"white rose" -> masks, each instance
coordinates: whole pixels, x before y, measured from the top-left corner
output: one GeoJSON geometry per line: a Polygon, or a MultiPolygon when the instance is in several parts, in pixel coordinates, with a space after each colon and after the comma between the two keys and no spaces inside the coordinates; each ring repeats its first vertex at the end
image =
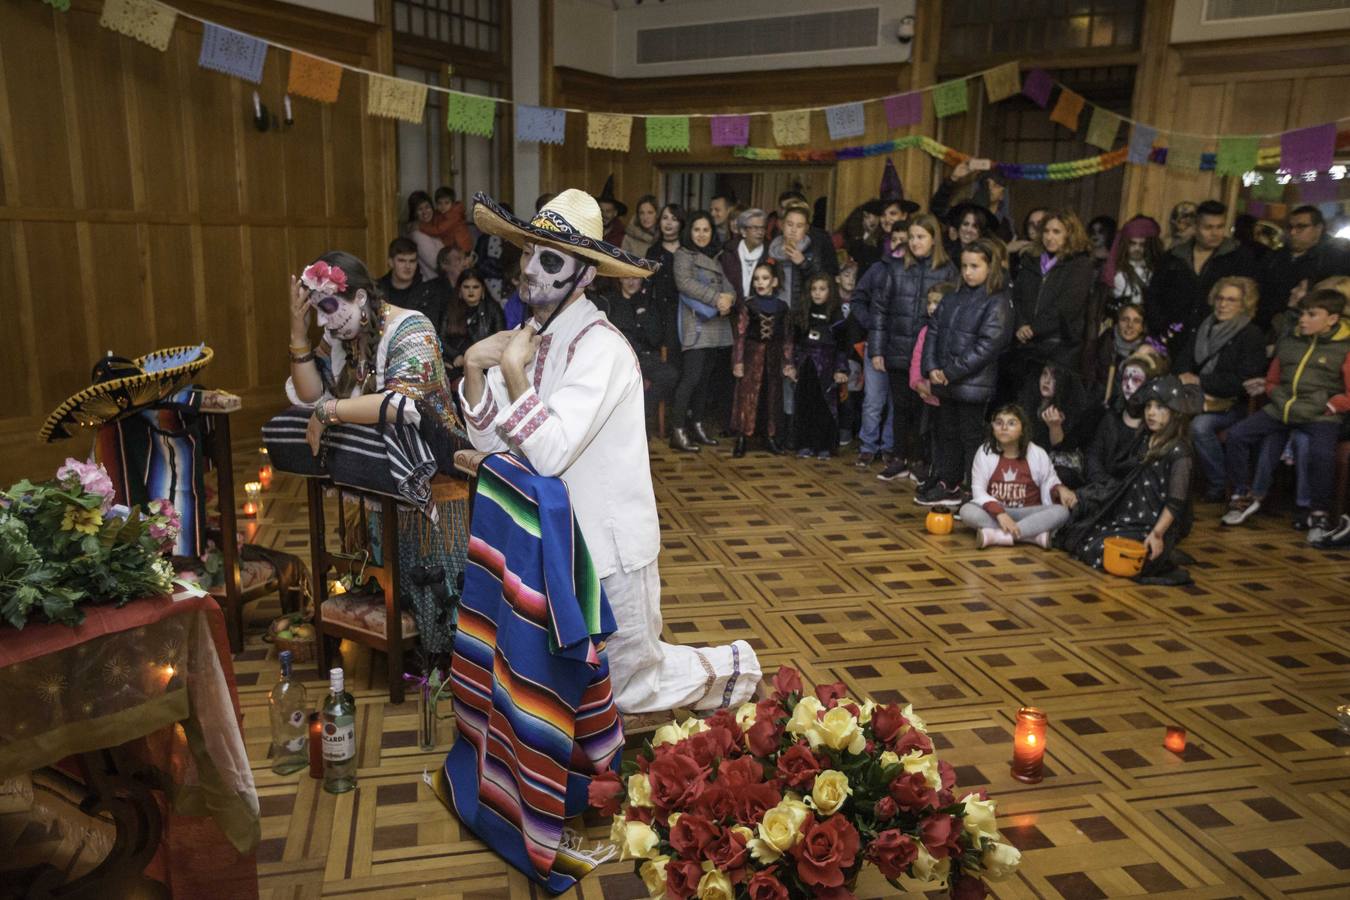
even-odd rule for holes
{"type": "Polygon", "coordinates": [[[734,900],[734,888],[727,874],[714,870],[710,862],[704,862],[705,873],[699,881],[696,897],[700,900],[734,900]]]}
{"type": "MultiPolygon", "coordinates": [[[[798,736],[807,736],[810,741],[810,732],[814,731],[818,721],[817,714],[824,708],[815,696],[807,696],[799,700],[786,726],[786,732],[798,736]]],[[[812,742],[812,747],[818,746],[818,739],[812,742]]]]}
{"type": "Polygon", "coordinates": [[[694,717],[690,717],[680,724],[680,729],[686,738],[693,734],[708,731],[710,727],[705,721],[694,717]]]}
{"type": "Polygon", "coordinates": [[[671,858],[665,855],[660,855],[642,864],[639,869],[639,874],[643,881],[644,885],[649,892],[649,900],[661,900],[665,897],[666,879],[666,868],[671,858]]]}
{"type": "Polygon", "coordinates": [[[801,839],[801,828],[810,812],[809,808],[799,800],[786,798],[776,806],[765,813],[758,826],[758,837],[749,843],[752,857],[762,862],[773,862],[790,849],[801,839]]]}
{"type": "Polygon", "coordinates": [[[654,734],[652,740],[652,746],[655,747],[667,744],[677,744],[686,736],[677,723],[670,723],[659,727],[654,734]]]}
{"type": "Polygon", "coordinates": [[[635,773],[628,778],[627,787],[628,801],[632,806],[641,807],[652,807],[650,782],[644,773],[635,773]]]}
{"type": "MultiPolygon", "coordinates": [[[[981,800],[977,794],[971,793],[962,798],[965,810],[963,821],[964,830],[971,836],[973,847],[980,848],[982,840],[996,841],[1000,837],[996,821],[996,803],[992,800],[981,800]]],[[[630,798],[632,793],[630,786],[630,798]]]]}
{"type": "MultiPolygon", "coordinates": [[[[836,707],[826,712],[816,726],[815,730],[824,744],[834,750],[845,750],[853,754],[860,754],[866,747],[866,738],[853,714],[843,707],[836,707]]],[[[810,732],[807,739],[811,741],[810,732]]]]}
{"type": "Polygon", "coordinates": [[[838,811],[853,792],[847,777],[844,773],[834,770],[824,770],[817,775],[814,782],[810,799],[810,805],[824,815],[828,816],[838,811]]]}
{"type": "Polygon", "coordinates": [[[921,843],[918,847],[918,854],[915,860],[911,865],[911,871],[914,878],[921,881],[947,880],[950,870],[950,859],[936,860],[921,843]]]}
{"type": "Polygon", "coordinates": [[[1021,855],[1018,849],[1008,844],[992,842],[985,844],[981,859],[981,869],[985,878],[992,881],[1002,880],[1010,876],[1016,871],[1020,864],[1021,855]]]}
{"type": "Polygon", "coordinates": [[[659,844],[659,838],[655,831],[647,824],[636,820],[622,822],[622,830],[621,839],[617,842],[621,851],[621,859],[625,860],[634,859],[647,859],[654,858],[656,849],[659,844]]]}
{"type": "Polygon", "coordinates": [[[936,791],[941,789],[941,777],[938,765],[938,761],[935,754],[925,754],[916,749],[902,756],[900,761],[906,773],[921,772],[930,787],[936,791]]]}
{"type": "Polygon", "coordinates": [[[907,704],[902,708],[901,713],[911,726],[920,731],[926,733],[927,729],[925,722],[914,712],[912,704],[907,704]]]}
{"type": "Polygon", "coordinates": [[[900,764],[900,757],[892,751],[886,750],[879,755],[879,762],[883,768],[886,767],[900,764]]]}
{"type": "Polygon", "coordinates": [[[870,723],[876,706],[875,702],[869,698],[861,704],[858,718],[859,724],[866,725],[870,723]]]}
{"type": "Polygon", "coordinates": [[[747,731],[755,724],[757,708],[755,703],[746,702],[739,707],[735,715],[735,719],[738,725],[743,731],[747,731]]]}

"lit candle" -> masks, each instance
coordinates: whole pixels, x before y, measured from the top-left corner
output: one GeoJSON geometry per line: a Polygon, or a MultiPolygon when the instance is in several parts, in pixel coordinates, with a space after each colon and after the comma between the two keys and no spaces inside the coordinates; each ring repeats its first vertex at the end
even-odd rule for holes
{"type": "Polygon", "coordinates": [[[259,502],[261,489],[261,484],[255,481],[253,482],[248,482],[244,485],[246,497],[242,514],[245,518],[254,518],[259,514],[260,508],[259,502]]]}
{"type": "Polygon", "coordinates": [[[1026,783],[1039,783],[1043,777],[1043,759],[1048,718],[1042,710],[1032,707],[1023,707],[1018,710],[1014,738],[1013,762],[1011,768],[1012,777],[1026,783]]]}
{"type": "Polygon", "coordinates": [[[270,462],[270,456],[266,448],[260,449],[259,482],[264,490],[270,489],[273,478],[273,468],[270,462]]]}
{"type": "Polygon", "coordinates": [[[1165,748],[1175,753],[1179,754],[1185,751],[1187,744],[1187,733],[1185,728],[1178,726],[1167,726],[1165,735],[1164,744],[1165,748]]]}

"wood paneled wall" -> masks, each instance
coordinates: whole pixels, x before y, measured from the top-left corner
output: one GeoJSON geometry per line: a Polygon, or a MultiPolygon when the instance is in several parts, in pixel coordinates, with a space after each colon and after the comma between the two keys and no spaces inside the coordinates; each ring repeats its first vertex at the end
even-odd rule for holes
{"type": "MultiPolygon", "coordinates": [[[[246,406],[235,433],[243,433],[284,402],[279,386],[286,376],[287,281],[301,263],[332,247],[349,248],[382,269],[385,245],[394,228],[393,127],[366,115],[364,80],[347,76],[333,106],[293,97],[295,125],[260,133],[252,127],[252,85],[197,66],[202,26],[181,16],[165,53],[99,26],[100,1],[77,0],[68,14],[30,0],[6,0],[0,4],[0,295],[3,299],[6,344],[0,358],[0,482],[45,472],[54,458],[87,452],[84,439],[44,447],[33,437],[40,420],[64,397],[87,384],[92,362],[108,350],[132,357],[163,346],[207,341],[216,354],[202,381],[243,394],[246,406]]],[[[179,6],[231,26],[372,69],[388,66],[387,37],[371,24],[258,0],[188,1],[179,6]]],[[[280,118],[290,54],[270,50],[259,93],[280,118]]]]}

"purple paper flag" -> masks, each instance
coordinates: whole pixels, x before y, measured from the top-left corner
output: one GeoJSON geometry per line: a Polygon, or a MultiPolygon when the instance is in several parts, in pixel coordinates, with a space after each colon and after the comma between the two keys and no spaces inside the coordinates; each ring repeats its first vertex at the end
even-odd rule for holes
{"type": "Polygon", "coordinates": [[[827,107],[825,111],[827,124],[831,140],[861,136],[865,129],[865,117],[862,103],[858,102],[827,107]]]}
{"type": "Polygon", "coordinates": [[[261,81],[268,45],[262,40],[207,22],[203,24],[203,34],[199,60],[200,66],[240,78],[256,84],[261,81]]]}
{"type": "Polygon", "coordinates": [[[1157,136],[1157,129],[1144,125],[1135,123],[1131,129],[1127,154],[1127,158],[1130,163],[1143,165],[1149,163],[1153,143],[1157,136]]]}
{"type": "Polygon", "coordinates": [[[724,115],[711,117],[711,142],[713,146],[744,146],[748,144],[749,140],[750,117],[746,115],[724,115]]]}
{"type": "Polygon", "coordinates": [[[918,92],[911,92],[903,94],[884,97],[883,104],[888,127],[893,129],[921,123],[922,117],[922,94],[918,92]]]}
{"type": "Polygon", "coordinates": [[[558,144],[562,144],[565,136],[566,110],[518,104],[515,108],[516,141],[558,144]]]}
{"type": "Polygon", "coordinates": [[[1316,180],[1309,182],[1302,182],[1298,185],[1301,201],[1310,204],[1318,204],[1332,202],[1338,199],[1338,183],[1325,173],[1321,173],[1316,180]]]}
{"type": "Polygon", "coordinates": [[[1047,108],[1053,85],[1053,81],[1051,77],[1045,70],[1038,68],[1028,72],[1024,80],[1022,93],[1042,108],[1047,108]]]}
{"type": "Polygon", "coordinates": [[[1247,204],[1247,212],[1253,216],[1260,218],[1265,216],[1267,209],[1266,203],[1262,201],[1250,200],[1247,204]]]}
{"type": "Polygon", "coordinates": [[[1336,128],[1334,123],[1284,132],[1281,136],[1281,149],[1280,168],[1295,174],[1310,171],[1324,171],[1330,168],[1333,163],[1336,137],[1336,128]]]}

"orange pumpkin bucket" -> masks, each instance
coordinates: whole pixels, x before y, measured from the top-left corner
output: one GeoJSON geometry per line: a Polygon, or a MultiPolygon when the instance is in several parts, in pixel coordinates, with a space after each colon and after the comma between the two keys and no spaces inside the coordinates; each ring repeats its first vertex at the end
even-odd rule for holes
{"type": "Polygon", "coordinates": [[[1147,548],[1144,543],[1132,539],[1116,536],[1105,538],[1103,545],[1104,550],[1103,567],[1108,573],[1125,578],[1133,578],[1141,572],[1147,556],[1147,548]]]}
{"type": "Polygon", "coordinates": [[[950,534],[954,527],[954,515],[950,510],[943,507],[936,507],[929,511],[925,519],[925,527],[928,532],[935,535],[943,535],[950,534]]]}

